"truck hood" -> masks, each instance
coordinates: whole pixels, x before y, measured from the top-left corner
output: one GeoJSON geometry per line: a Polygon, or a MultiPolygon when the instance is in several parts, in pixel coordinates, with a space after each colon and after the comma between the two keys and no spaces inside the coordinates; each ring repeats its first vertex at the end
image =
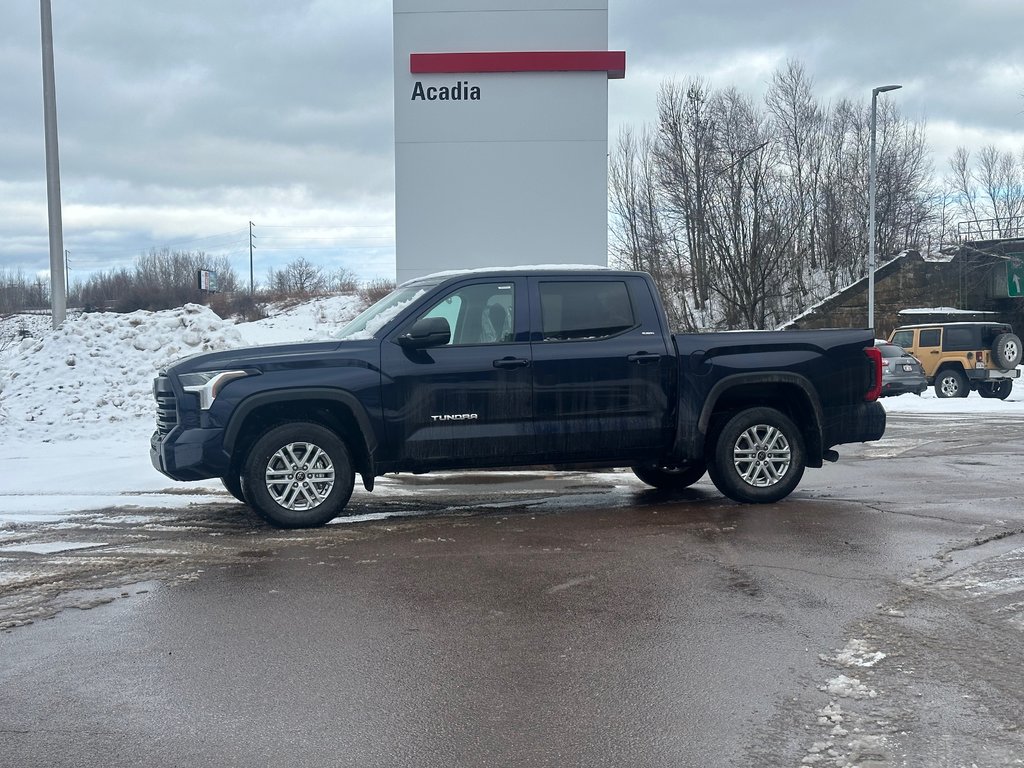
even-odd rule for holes
{"type": "Polygon", "coordinates": [[[222,351],[196,354],[176,360],[161,375],[168,373],[176,375],[202,371],[244,369],[264,371],[299,366],[308,367],[318,365],[343,365],[361,361],[372,365],[379,354],[379,340],[369,339],[356,341],[334,341],[291,343],[245,347],[222,351]]]}

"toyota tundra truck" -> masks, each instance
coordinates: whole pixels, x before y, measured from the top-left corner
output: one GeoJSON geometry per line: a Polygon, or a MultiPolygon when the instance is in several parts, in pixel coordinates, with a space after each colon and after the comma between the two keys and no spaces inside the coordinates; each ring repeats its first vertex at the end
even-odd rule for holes
{"type": "Polygon", "coordinates": [[[237,349],[188,357],[160,371],[154,382],[157,428],[150,441],[154,468],[176,481],[220,478],[227,489],[275,527],[320,527],[345,511],[357,474],[368,492],[385,473],[539,466],[569,469],[627,466],[650,487],[673,490],[688,487],[707,474],[722,494],[741,503],[773,503],[795,490],[806,468],[837,460],[836,445],[880,439],[885,429],[885,411],[878,402],[882,366],[871,329],[672,334],[655,284],[646,273],[603,269],[523,268],[437,274],[406,282],[339,330],[334,340],[237,349]]]}

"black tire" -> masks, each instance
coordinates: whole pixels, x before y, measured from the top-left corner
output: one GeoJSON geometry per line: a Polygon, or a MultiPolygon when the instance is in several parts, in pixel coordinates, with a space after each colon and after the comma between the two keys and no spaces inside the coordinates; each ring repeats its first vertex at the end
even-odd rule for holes
{"type": "Polygon", "coordinates": [[[981,396],[985,398],[996,398],[1004,400],[1008,397],[1012,390],[1013,385],[1011,380],[1002,380],[998,381],[986,382],[978,385],[978,391],[981,396]]]}
{"type": "Polygon", "coordinates": [[[242,482],[248,502],[260,516],[275,526],[283,528],[320,527],[340,515],[351,495],[354,484],[354,473],[350,453],[344,442],[337,434],[321,425],[305,422],[296,422],[271,428],[253,443],[243,465],[242,482]]]}
{"type": "Polygon", "coordinates": [[[219,478],[226,490],[235,498],[243,503],[247,503],[242,490],[241,479],[239,475],[230,475],[219,478]]]}
{"type": "Polygon", "coordinates": [[[668,466],[664,465],[640,465],[632,467],[634,474],[643,482],[655,488],[665,490],[681,490],[691,486],[703,477],[707,470],[706,465],[702,460],[685,464],[668,466]]]}
{"type": "Polygon", "coordinates": [[[941,398],[967,397],[971,391],[966,376],[960,371],[954,368],[947,368],[939,373],[935,378],[934,387],[936,397],[941,398]]]}
{"type": "Polygon", "coordinates": [[[788,496],[800,483],[806,464],[803,436],[792,420],[776,409],[765,407],[755,407],[740,412],[728,420],[713,439],[712,459],[708,466],[709,475],[717,488],[728,498],[744,503],[774,503],[788,496]]]}
{"type": "Polygon", "coordinates": [[[995,338],[992,349],[992,359],[998,367],[1005,370],[1015,368],[1020,364],[1022,357],[1022,348],[1021,339],[1013,333],[1004,333],[995,338]]]}

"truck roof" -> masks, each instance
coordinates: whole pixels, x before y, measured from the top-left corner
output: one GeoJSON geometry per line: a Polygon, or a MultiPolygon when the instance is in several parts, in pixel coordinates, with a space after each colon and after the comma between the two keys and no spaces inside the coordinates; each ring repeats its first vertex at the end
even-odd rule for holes
{"type": "Polygon", "coordinates": [[[483,276],[491,275],[498,276],[526,273],[532,275],[565,274],[570,273],[600,275],[617,274],[646,274],[624,270],[620,270],[593,264],[542,264],[538,265],[516,265],[501,267],[490,267],[469,269],[440,271],[405,281],[401,285],[408,285],[424,281],[436,282],[453,278],[478,275],[483,276]]]}

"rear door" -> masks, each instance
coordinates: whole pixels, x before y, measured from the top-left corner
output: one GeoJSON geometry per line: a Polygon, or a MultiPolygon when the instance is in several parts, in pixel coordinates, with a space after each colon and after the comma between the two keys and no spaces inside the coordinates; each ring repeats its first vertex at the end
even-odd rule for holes
{"type": "Polygon", "coordinates": [[[933,377],[941,360],[942,329],[939,327],[918,329],[918,343],[916,356],[920,361],[925,371],[926,376],[933,377]]]}
{"type": "Polygon", "coordinates": [[[382,402],[390,444],[395,446],[398,461],[410,466],[441,467],[493,466],[503,460],[512,463],[533,450],[530,353],[525,277],[505,280],[469,281],[455,285],[428,308],[396,331],[382,345],[382,402]],[[416,319],[439,316],[447,319],[452,330],[450,344],[423,350],[407,350],[395,341],[416,319]]]}
{"type": "Polygon", "coordinates": [[[541,461],[623,459],[650,456],[651,452],[666,445],[676,361],[667,345],[667,332],[662,328],[647,282],[638,277],[613,275],[574,280],[570,277],[530,277],[532,369],[536,447],[541,461]]]}

